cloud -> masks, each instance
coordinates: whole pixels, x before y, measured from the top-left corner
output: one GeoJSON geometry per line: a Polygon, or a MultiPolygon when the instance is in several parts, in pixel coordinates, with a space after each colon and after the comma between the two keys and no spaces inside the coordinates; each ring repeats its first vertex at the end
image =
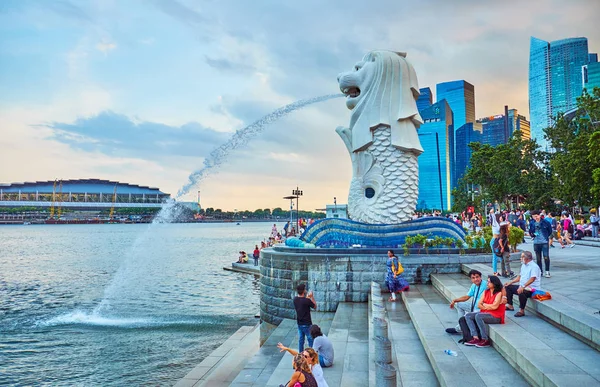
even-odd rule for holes
{"type": "Polygon", "coordinates": [[[77,119],[74,123],[54,122],[44,124],[43,127],[52,129],[51,139],[55,140],[68,145],[72,148],[92,152],[100,152],[108,155],[119,156],[138,157],[150,160],[172,156],[202,157],[207,155],[211,150],[225,141],[231,134],[213,130],[195,122],[191,122],[180,126],[171,126],[161,123],[142,121],[109,111],[104,111],[94,116],[77,119]]]}
{"type": "Polygon", "coordinates": [[[205,56],[205,60],[207,64],[211,67],[221,71],[230,71],[239,73],[242,72],[252,72],[256,70],[256,68],[250,64],[243,62],[237,62],[229,59],[223,58],[210,58],[209,56],[205,56]]]}
{"type": "Polygon", "coordinates": [[[82,8],[75,5],[71,2],[67,0],[61,0],[47,1],[43,0],[37,2],[50,10],[63,17],[86,23],[93,23],[94,21],[92,17],[85,11],[82,8]]]}
{"type": "Polygon", "coordinates": [[[106,55],[108,52],[113,50],[118,46],[114,43],[105,41],[102,41],[96,45],[96,49],[100,51],[106,55]]]}

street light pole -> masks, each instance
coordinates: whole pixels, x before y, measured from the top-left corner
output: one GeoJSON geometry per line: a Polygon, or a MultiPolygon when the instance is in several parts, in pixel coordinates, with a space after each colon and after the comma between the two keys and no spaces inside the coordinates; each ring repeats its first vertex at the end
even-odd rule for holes
{"type": "Polygon", "coordinates": [[[299,208],[299,197],[303,195],[303,192],[297,187],[296,189],[292,191],[292,195],[296,197],[297,203],[296,207],[297,215],[297,223],[296,232],[299,232],[299,208]]]}

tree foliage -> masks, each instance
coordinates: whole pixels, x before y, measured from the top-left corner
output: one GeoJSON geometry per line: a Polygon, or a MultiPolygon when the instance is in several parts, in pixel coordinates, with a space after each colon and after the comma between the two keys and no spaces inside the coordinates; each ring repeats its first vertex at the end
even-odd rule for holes
{"type": "Polygon", "coordinates": [[[585,92],[578,100],[578,111],[573,115],[559,114],[555,119],[554,125],[544,130],[550,149],[542,150],[535,141],[522,139],[519,132],[515,132],[508,142],[495,147],[474,142],[469,145],[473,151],[470,167],[462,180],[453,192],[456,209],[462,210],[468,205],[476,205],[482,202],[500,202],[510,206],[510,202],[523,197],[527,207],[553,209],[555,199],[561,200],[564,204],[584,206],[597,205],[600,200],[600,88],[595,88],[592,95],[585,92]],[[468,187],[473,184],[480,186],[479,196],[473,201],[470,197],[468,187]]]}

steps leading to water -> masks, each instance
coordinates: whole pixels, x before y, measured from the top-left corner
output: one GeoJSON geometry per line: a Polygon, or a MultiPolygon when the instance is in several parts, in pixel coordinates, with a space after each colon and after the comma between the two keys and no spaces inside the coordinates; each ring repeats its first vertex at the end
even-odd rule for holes
{"type": "MultiPolygon", "coordinates": [[[[520,318],[515,318],[512,312],[506,311],[506,323],[502,325],[488,325],[493,347],[513,366],[513,368],[534,386],[600,386],[600,353],[567,333],[544,320],[530,314],[520,318]]],[[[466,294],[470,285],[470,281],[466,276],[454,274],[434,274],[432,278],[433,285],[449,300],[466,294]]]]}
{"type": "Polygon", "coordinates": [[[337,386],[369,386],[369,350],[368,303],[340,303],[337,310],[328,335],[333,344],[335,356],[334,365],[324,369],[324,377],[330,387],[337,386]]]}
{"type": "Polygon", "coordinates": [[[418,286],[411,286],[411,291],[402,293],[402,298],[435,374],[441,386],[528,386],[527,382],[513,370],[509,363],[502,358],[493,348],[482,348],[468,347],[457,343],[461,336],[453,336],[446,333],[444,328],[456,326],[457,320],[456,312],[450,309],[446,300],[430,286],[422,285],[418,286]],[[455,357],[448,355],[444,352],[447,348],[459,354],[455,357]]]}
{"type": "MultiPolygon", "coordinates": [[[[527,301],[526,313],[534,313],[538,315],[563,330],[576,337],[597,350],[600,350],[600,316],[594,314],[598,310],[575,302],[552,292],[553,299],[541,302],[536,300],[531,299],[527,301]]],[[[492,270],[489,266],[482,264],[462,264],[462,270],[465,274],[474,269],[480,271],[485,279],[489,275],[493,274],[492,270]]],[[[432,277],[432,282],[435,287],[437,279],[432,277]]],[[[438,290],[445,291],[443,287],[437,286],[438,290]]]]}
{"type": "MultiPolygon", "coordinates": [[[[279,326],[274,330],[259,350],[248,360],[243,369],[238,371],[230,384],[226,384],[233,386],[265,386],[277,367],[283,355],[277,347],[277,343],[280,342],[287,346],[290,346],[295,336],[297,336],[297,324],[295,320],[287,319],[283,319],[279,326]]],[[[277,383],[285,383],[287,379],[277,383]]]]}
{"type": "Polygon", "coordinates": [[[254,326],[243,326],[233,335],[207,357],[183,378],[176,383],[174,387],[180,387],[203,386],[207,385],[216,386],[228,386],[233,379],[244,366],[247,362],[259,349],[259,333],[258,325],[254,326]]]}
{"type": "MultiPolygon", "coordinates": [[[[281,354],[281,358],[271,376],[265,384],[260,385],[260,386],[277,387],[281,384],[285,384],[289,379],[292,374],[292,363],[293,357],[287,352],[281,354]]],[[[312,312],[311,315],[313,324],[319,325],[324,335],[328,336],[329,331],[334,319],[335,313],[329,312],[312,312]]],[[[298,344],[297,323],[294,321],[296,329],[295,334],[289,345],[285,344],[288,347],[297,350],[298,348],[298,344]]],[[[305,348],[309,343],[305,340],[305,348]]],[[[259,386],[258,384],[254,386],[259,386]]]]}
{"type": "Polygon", "coordinates": [[[596,238],[586,237],[584,239],[580,240],[576,240],[573,242],[577,245],[587,246],[592,247],[600,247],[600,238],[596,238]]]}

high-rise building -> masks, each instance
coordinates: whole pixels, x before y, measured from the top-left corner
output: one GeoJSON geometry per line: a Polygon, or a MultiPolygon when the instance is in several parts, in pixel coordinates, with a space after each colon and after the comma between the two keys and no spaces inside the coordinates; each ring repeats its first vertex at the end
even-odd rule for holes
{"type": "Polygon", "coordinates": [[[468,82],[463,80],[447,82],[436,84],[436,94],[438,102],[445,99],[449,105],[454,115],[453,120],[455,127],[459,127],[469,122],[475,122],[475,97],[474,86],[468,82]]]}
{"type": "Polygon", "coordinates": [[[589,53],[588,56],[588,63],[591,63],[598,62],[598,54],[596,53],[589,53]]]}
{"type": "Polygon", "coordinates": [[[431,89],[428,87],[426,88],[422,88],[419,90],[420,94],[418,99],[417,100],[417,107],[419,111],[423,110],[427,108],[433,104],[433,98],[431,89]]]}
{"type": "Polygon", "coordinates": [[[455,142],[456,146],[455,153],[455,170],[454,177],[457,183],[463,176],[470,165],[470,160],[472,155],[472,151],[468,144],[475,142],[482,142],[481,123],[466,123],[455,131],[455,142]]]}
{"type": "Polygon", "coordinates": [[[530,124],[524,116],[520,115],[516,109],[509,109],[505,106],[505,113],[479,119],[476,121],[482,125],[482,133],[481,142],[488,145],[495,146],[502,144],[506,144],[515,131],[519,131],[523,139],[530,139],[530,124]]]}
{"type": "Polygon", "coordinates": [[[529,83],[529,103],[531,123],[531,135],[542,147],[546,148],[543,130],[552,124],[552,119],[557,113],[569,111],[576,106],[576,99],[582,94],[582,67],[589,62],[587,37],[571,38],[550,42],[531,37],[530,44],[529,83]]]}
{"type": "Polygon", "coordinates": [[[600,88],[600,62],[592,62],[582,67],[583,77],[583,86],[589,94],[592,94],[594,87],[600,88]]]}
{"type": "Polygon", "coordinates": [[[446,100],[441,100],[420,112],[423,122],[418,131],[419,138],[424,151],[418,158],[419,168],[419,196],[417,204],[417,209],[428,209],[449,210],[452,204],[451,195],[453,173],[454,153],[453,141],[454,137],[453,112],[446,100]]]}

